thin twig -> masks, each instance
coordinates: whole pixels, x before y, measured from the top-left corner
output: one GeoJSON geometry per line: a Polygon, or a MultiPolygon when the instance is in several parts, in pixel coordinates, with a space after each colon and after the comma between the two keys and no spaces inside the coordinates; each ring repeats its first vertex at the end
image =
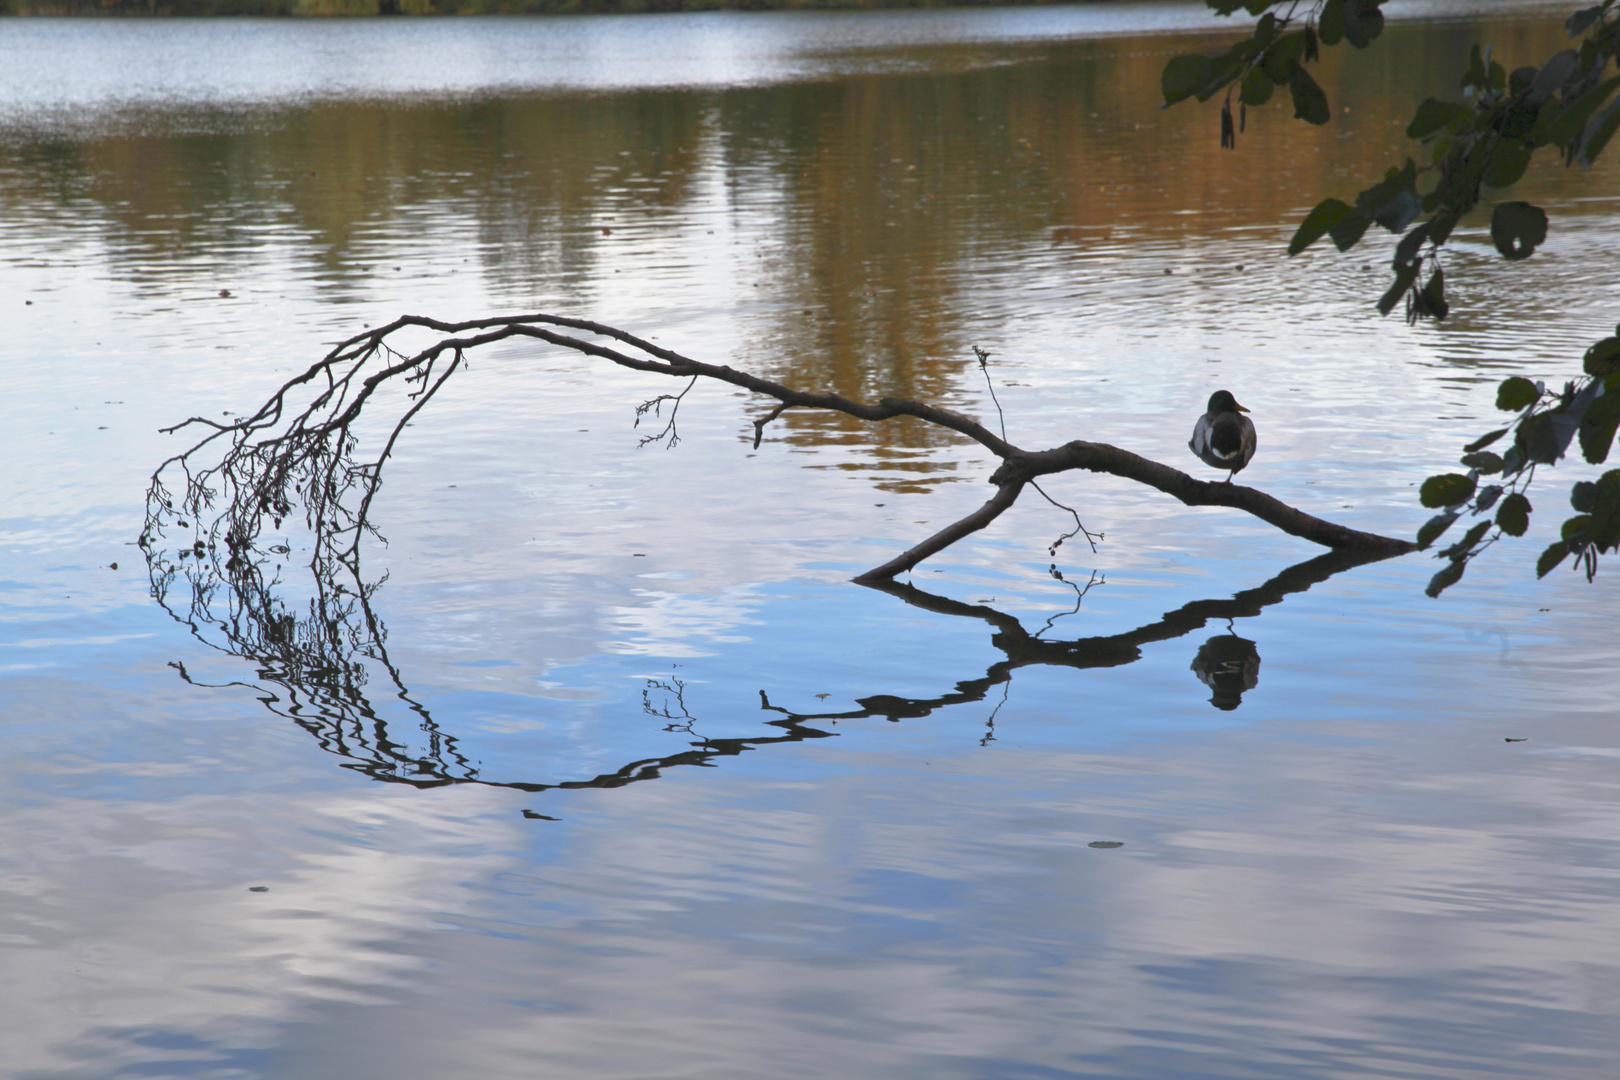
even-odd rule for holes
{"type": "Polygon", "coordinates": [[[1093,553],[1097,553],[1099,541],[1105,540],[1105,534],[1101,533],[1094,534],[1085,528],[1077,512],[1073,508],[1059,502],[1050,496],[1039,484],[1032,481],[1032,486],[1053,506],[1070,513],[1074,519],[1076,528],[1062,535],[1049,546],[1049,557],[1054,557],[1064,542],[1078,533],[1084,533],[1093,553]]]}

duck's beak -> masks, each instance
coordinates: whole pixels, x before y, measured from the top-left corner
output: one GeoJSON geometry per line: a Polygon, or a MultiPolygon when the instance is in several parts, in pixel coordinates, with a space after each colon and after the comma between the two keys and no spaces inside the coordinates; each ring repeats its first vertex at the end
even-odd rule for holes
{"type": "Polygon", "coordinates": [[[1240,404],[1237,404],[1234,400],[1234,406],[1237,411],[1246,413],[1251,411],[1245,407],[1240,404]]]}

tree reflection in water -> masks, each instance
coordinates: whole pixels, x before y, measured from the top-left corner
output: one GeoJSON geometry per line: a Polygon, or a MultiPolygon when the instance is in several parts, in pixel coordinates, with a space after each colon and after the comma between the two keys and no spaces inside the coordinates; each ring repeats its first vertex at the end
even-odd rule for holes
{"type": "MultiPolygon", "coordinates": [[[[380,781],[428,788],[470,783],[536,792],[554,789],[612,788],[656,778],[669,767],[703,765],[765,746],[833,736],[816,723],[877,717],[894,722],[925,717],[939,709],[984,700],[1023,666],[1042,665],[1081,669],[1123,666],[1141,658],[1143,645],[1184,637],[1211,622],[1250,617],[1345,570],[1389,556],[1332,551],[1291,567],[1259,586],[1226,599],[1197,600],[1125,633],[1068,640],[1047,640],[1054,619],[1032,634],[1016,617],[986,605],[962,602],[893,581],[868,585],[929,612],[983,621],[992,628],[991,643],[1005,656],[981,674],[957,681],[951,691],[927,699],[880,694],[856,700],[856,709],[802,713],[772,703],[767,690],[760,690],[761,709],[776,714],[755,737],[711,738],[698,735],[680,680],[649,680],[643,692],[643,711],[666,722],[665,731],[692,734],[689,750],[631,761],[614,771],[586,779],[548,781],[487,778],[409,690],[386,648],[386,631],[371,603],[383,580],[362,582],[357,561],[326,560],[312,576],[313,592],[301,601],[290,598],[278,568],[232,555],[226,560],[197,547],[171,552],[147,547],[152,596],[205,645],[254,664],[259,683],[203,684],[176,662],[181,677],[196,685],[240,686],[257,691],[265,708],[298,724],[347,767],[380,781]],[[370,679],[379,670],[388,676],[379,693],[404,704],[418,731],[395,731],[378,706],[379,689],[370,679]]],[[[1230,632],[1212,637],[1198,648],[1191,668],[1214,692],[1210,702],[1220,709],[1233,709],[1258,682],[1259,656],[1255,644],[1230,632]]],[[[984,741],[993,739],[994,714],[984,741]]]]}

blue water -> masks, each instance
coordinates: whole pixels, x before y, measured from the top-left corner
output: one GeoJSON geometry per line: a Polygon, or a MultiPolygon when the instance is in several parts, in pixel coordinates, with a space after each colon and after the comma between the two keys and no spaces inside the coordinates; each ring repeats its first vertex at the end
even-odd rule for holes
{"type": "MultiPolygon", "coordinates": [[[[250,409],[336,339],[399,315],[550,309],[619,323],[688,353],[873,398],[900,388],[993,418],[971,345],[986,346],[1011,437],[1029,447],[1100,438],[1192,471],[1184,438],[1211,388],[1228,385],[1255,411],[1262,449],[1242,480],[1354,527],[1408,536],[1425,517],[1412,487],[1491,422],[1493,383],[1509,370],[1553,379],[1613,323],[1614,170],[1531,178],[1555,217],[1554,241],[1518,271],[1492,260],[1477,228],[1448,266],[1458,312],[1444,327],[1408,327],[1367,310],[1381,255],[1279,254],[1322,176],[1375,168],[1350,157],[1268,187],[1245,170],[1285,145],[1285,116],[1221,159],[1188,148],[1215,131],[1136,85],[1204,24],[1199,10],[1169,5],[982,12],[357,23],[5,22],[16,105],[0,124],[0,299],[9,314],[0,374],[0,1074],[22,1078],[866,1077],[999,1078],[1609,1077],[1620,1049],[1613,580],[1530,573],[1574,463],[1559,465],[1530,538],[1498,546],[1438,603],[1421,595],[1435,564],[1423,555],[1313,573],[1318,550],[1246,519],[1087,475],[1048,483],[1105,541],[1047,550],[1071,519],[1034,498],[910,574],[916,604],[847,580],[979,504],[990,465],[975,448],[902,429],[847,430],[789,414],[752,450],[752,401],[711,389],[682,404],[680,447],[636,449],[633,405],[667,386],[526,346],[479,353],[408,433],[388,471],[363,569],[386,640],[335,695],[190,611],[183,582],[157,604],[137,541],[148,474],[185,441],[160,426],[250,409]],[[631,65],[525,68],[517,46],[543,32],[559,55],[656,53],[656,41],[727,40],[736,71],[668,46],[675,75],[631,65]],[[312,37],[377,45],[375,63],[292,64],[312,37]],[[968,132],[898,113],[922,100],[948,117],[965,100],[1007,103],[968,132]],[[1237,659],[1237,683],[1207,683],[1209,657],[1237,659]],[[109,79],[110,55],[145,73],[109,79]]],[[[1365,136],[1401,87],[1346,80],[1346,101],[1365,136]]],[[[276,594],[296,613],[315,590],[292,533],[276,594]]],[[[1450,20],[1398,28],[1435,49],[1476,28],[1450,20]]],[[[1480,32],[1556,41],[1557,28],[1501,16],[1480,32]]],[[[1334,156],[1343,127],[1307,145],[1334,156]]]]}

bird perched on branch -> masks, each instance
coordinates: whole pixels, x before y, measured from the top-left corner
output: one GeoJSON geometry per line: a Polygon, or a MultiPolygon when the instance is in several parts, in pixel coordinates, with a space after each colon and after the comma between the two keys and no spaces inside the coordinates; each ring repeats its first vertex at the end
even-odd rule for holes
{"type": "Polygon", "coordinates": [[[1255,427],[1250,419],[1242,414],[1248,412],[1228,390],[1218,390],[1209,398],[1207,412],[1198,419],[1188,445],[1190,450],[1209,466],[1231,470],[1225,483],[1231,483],[1233,476],[1247,465],[1255,453],[1257,442],[1255,427]]]}

